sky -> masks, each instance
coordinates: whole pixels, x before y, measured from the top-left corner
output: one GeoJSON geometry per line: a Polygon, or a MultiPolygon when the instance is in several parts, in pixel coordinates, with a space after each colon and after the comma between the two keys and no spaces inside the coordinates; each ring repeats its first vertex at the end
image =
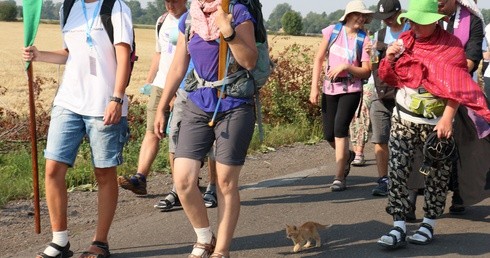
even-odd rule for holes
{"type": "MultiPolygon", "coordinates": [[[[350,0],[260,0],[263,6],[263,10],[264,18],[267,19],[272,11],[278,4],[287,3],[291,5],[293,10],[300,12],[303,17],[310,12],[321,13],[323,12],[330,13],[339,9],[344,9],[347,4],[350,0]]],[[[490,0],[479,0],[478,6],[482,9],[490,9],[490,0]]],[[[369,6],[377,4],[378,0],[364,0],[365,4],[369,7],[369,6]]],[[[407,9],[409,0],[400,0],[403,9],[407,9]]],[[[144,8],[147,2],[154,2],[154,0],[140,0],[144,8]]],[[[17,4],[21,5],[22,0],[16,0],[17,4]]],[[[53,0],[53,2],[61,2],[61,0],[53,0]]]]}

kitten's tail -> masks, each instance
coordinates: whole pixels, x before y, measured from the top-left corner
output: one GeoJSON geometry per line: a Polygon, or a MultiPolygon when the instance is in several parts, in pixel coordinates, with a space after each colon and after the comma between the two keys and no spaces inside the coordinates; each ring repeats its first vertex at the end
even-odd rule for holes
{"type": "Polygon", "coordinates": [[[317,229],[324,229],[328,228],[332,226],[332,224],[325,225],[314,222],[315,225],[317,229]]]}

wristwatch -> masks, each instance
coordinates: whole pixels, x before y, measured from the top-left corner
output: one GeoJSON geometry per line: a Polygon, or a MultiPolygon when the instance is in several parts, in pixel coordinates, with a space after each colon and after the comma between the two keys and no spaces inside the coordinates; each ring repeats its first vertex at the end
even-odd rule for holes
{"type": "Polygon", "coordinates": [[[113,101],[118,103],[122,105],[123,103],[123,99],[118,97],[112,96],[110,97],[110,101],[113,101]]]}

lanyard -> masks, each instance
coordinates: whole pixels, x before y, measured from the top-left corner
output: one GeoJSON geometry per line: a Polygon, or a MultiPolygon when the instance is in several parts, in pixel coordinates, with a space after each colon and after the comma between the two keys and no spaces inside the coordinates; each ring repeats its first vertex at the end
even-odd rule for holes
{"type": "Polygon", "coordinates": [[[85,4],[85,0],[81,0],[82,7],[84,15],[86,22],[86,40],[87,44],[91,47],[93,46],[93,41],[91,36],[90,33],[94,23],[95,19],[97,16],[99,12],[102,0],[98,0],[98,2],[97,6],[94,11],[93,14],[92,20],[90,25],[87,23],[89,23],[87,15],[87,10],[85,4]]]}
{"type": "Polygon", "coordinates": [[[357,48],[357,43],[356,45],[357,39],[357,35],[356,37],[353,51],[351,53],[349,50],[347,34],[345,28],[343,28],[342,31],[343,31],[343,35],[345,46],[344,50],[345,50],[349,63],[349,64],[353,64],[353,61],[356,56],[357,48]]]}

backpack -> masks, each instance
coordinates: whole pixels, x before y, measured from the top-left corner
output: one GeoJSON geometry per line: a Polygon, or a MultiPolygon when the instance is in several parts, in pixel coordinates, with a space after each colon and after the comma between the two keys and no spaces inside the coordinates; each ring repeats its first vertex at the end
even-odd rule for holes
{"type": "Polygon", "coordinates": [[[164,22],[169,13],[167,12],[164,13],[159,17],[157,21],[157,25],[156,29],[157,37],[159,36],[159,33],[164,22]]]}
{"type": "MultiPolygon", "coordinates": [[[[114,43],[113,26],[111,19],[112,11],[115,4],[116,0],[104,0],[102,3],[99,15],[100,15],[102,23],[109,37],[111,43],[114,43]]],[[[67,21],[70,12],[76,0],[64,0],[61,8],[60,15],[60,22],[62,29],[67,21]]],[[[130,70],[128,78],[127,87],[130,81],[132,72],[134,67],[134,63],[138,60],[138,56],[136,55],[136,51],[135,34],[133,28],[133,40],[132,49],[130,53],[130,70]]]]}
{"type": "MultiPolygon", "coordinates": [[[[397,88],[391,86],[382,81],[379,77],[378,72],[379,62],[372,65],[372,70],[373,78],[375,83],[375,87],[378,99],[382,100],[385,105],[388,109],[392,110],[394,106],[395,102],[395,97],[397,88]]],[[[384,43],[386,32],[386,27],[377,32],[377,44],[382,44],[382,50],[378,49],[379,55],[379,60],[385,57],[386,51],[386,44],[384,43]]]]}
{"type": "MultiPolygon", "coordinates": [[[[358,30],[358,31],[356,39],[357,48],[356,46],[357,51],[356,56],[359,63],[361,63],[362,50],[365,37],[366,37],[366,32],[363,30],[358,30]]],[[[327,56],[328,58],[328,53],[331,47],[338,37],[343,25],[343,23],[339,22],[337,23],[336,23],[334,28],[331,34],[328,42],[327,51],[327,56]]]]}

